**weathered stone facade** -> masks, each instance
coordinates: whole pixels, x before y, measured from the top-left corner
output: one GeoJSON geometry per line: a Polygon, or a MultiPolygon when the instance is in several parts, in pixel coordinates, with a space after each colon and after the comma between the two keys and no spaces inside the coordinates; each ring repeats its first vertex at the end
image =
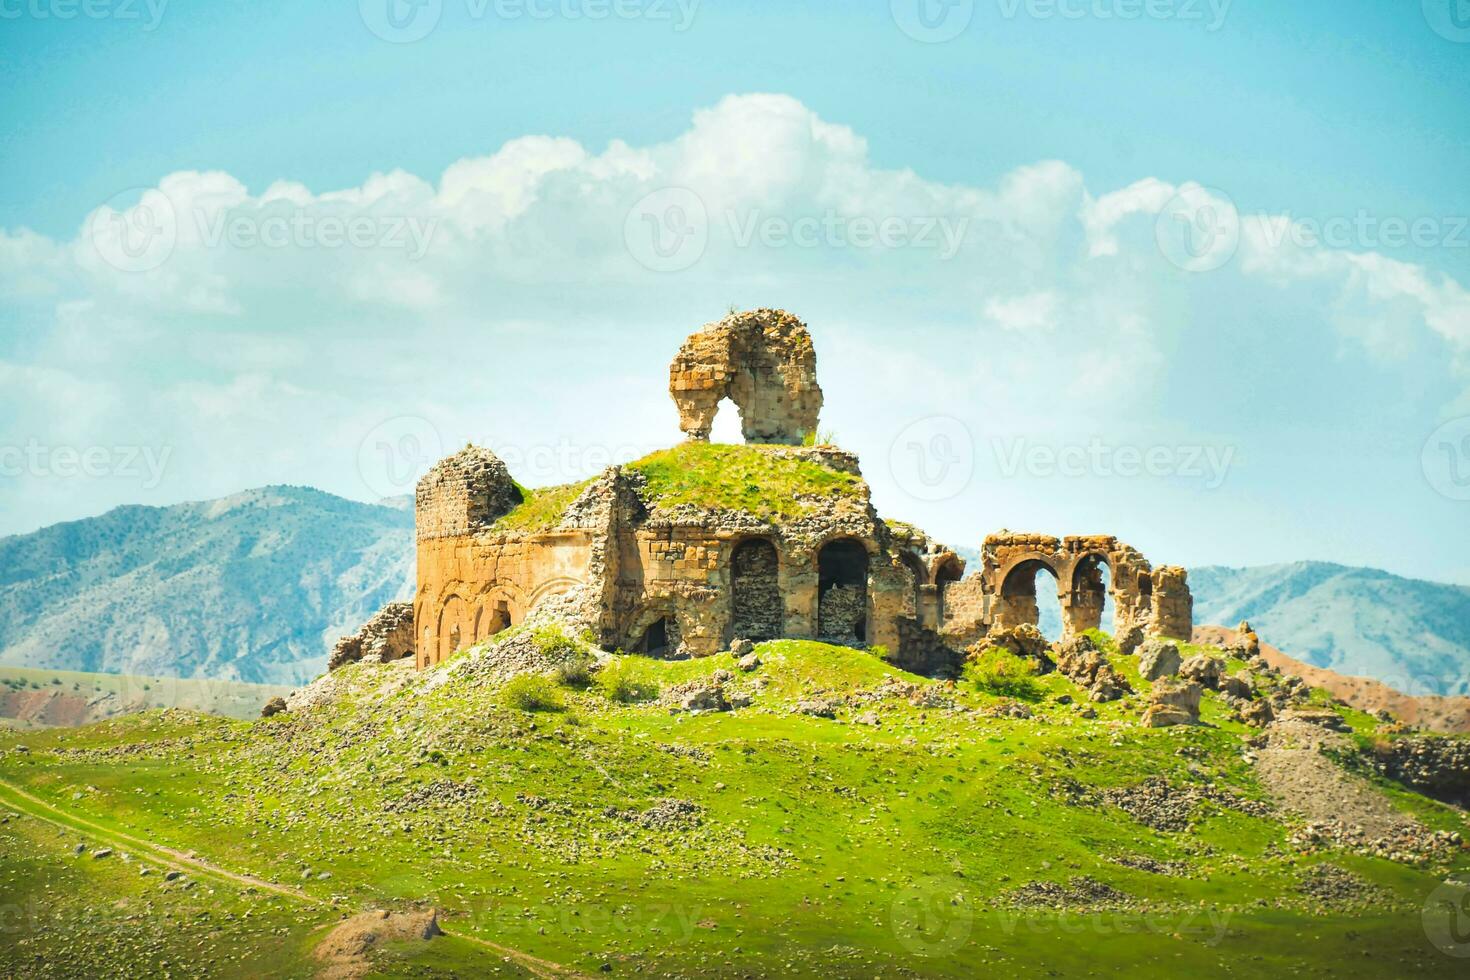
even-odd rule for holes
{"type": "Polygon", "coordinates": [[[1039,572],[1047,571],[1055,582],[1063,617],[1063,640],[1100,626],[1105,600],[1111,594],[1116,612],[1112,632],[1120,637],[1141,626],[1145,635],[1188,639],[1192,631],[1192,601],[1184,569],[1169,565],[1155,570],[1139,551],[1107,535],[1060,537],[1002,532],[988,536],[983,543],[978,602],[970,584],[955,597],[964,604],[965,615],[947,618],[946,630],[959,634],[993,628],[1001,629],[1039,621],[1036,587],[1039,572]],[[1103,572],[1108,571],[1108,583],[1104,583],[1103,572]]]}
{"type": "Polygon", "coordinates": [[[416,493],[418,586],[413,605],[413,634],[418,666],[429,666],[545,609],[586,632],[604,649],[698,657],[726,650],[735,639],[814,638],[885,648],[894,663],[931,672],[953,669],[966,649],[989,632],[1036,621],[1035,570],[1045,568],[1058,578],[1069,637],[1099,624],[1105,595],[1103,569],[1110,571],[1120,627],[1142,624],[1152,632],[1187,638],[1190,609],[1182,570],[1152,569],[1139,553],[1107,536],[1064,538],[1003,533],[986,539],[982,572],[964,580],[965,561],[915,528],[878,519],[855,456],[831,446],[797,446],[815,428],[822,402],[811,338],[801,320],[780,310],[761,310],[728,316],[688,338],[672,365],[670,387],[685,434],[706,440],[719,401],[727,396],[738,406],[750,451],[773,465],[815,467],[842,476],[850,491],[802,499],[799,516],[761,517],[740,508],[668,501],[649,490],[647,476],[636,465],[611,467],[541,524],[520,518],[525,497],[500,460],[487,450],[471,446],[437,464],[420,483],[416,493]]]}
{"type": "Polygon", "coordinates": [[[691,336],[681,348],[670,367],[670,393],[679,409],[680,429],[693,439],[708,439],[720,401],[728,396],[740,413],[743,436],[747,442],[798,445],[816,429],[823,396],[817,381],[815,352],[808,330],[800,320],[785,311],[763,309],[744,313],[734,313],[691,336]]]}

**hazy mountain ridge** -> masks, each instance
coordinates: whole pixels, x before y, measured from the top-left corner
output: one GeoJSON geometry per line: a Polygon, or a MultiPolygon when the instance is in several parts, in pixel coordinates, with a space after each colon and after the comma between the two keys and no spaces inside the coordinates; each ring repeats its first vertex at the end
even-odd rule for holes
{"type": "Polygon", "coordinates": [[[1375,677],[1406,693],[1470,694],[1470,587],[1410,579],[1379,570],[1311,561],[1246,568],[1212,566],[1189,570],[1195,597],[1195,622],[1230,625],[1247,618],[1264,638],[1297,659],[1344,674],[1375,677]]]}
{"type": "Polygon", "coordinates": [[[121,507],[95,518],[59,524],[30,534],[0,539],[0,663],[88,671],[232,678],[256,682],[299,683],[322,671],[329,639],[354,627],[387,601],[410,594],[413,571],[413,517],[400,508],[357,503],[309,488],[276,486],[247,491],[216,500],[163,507],[121,507]]]}

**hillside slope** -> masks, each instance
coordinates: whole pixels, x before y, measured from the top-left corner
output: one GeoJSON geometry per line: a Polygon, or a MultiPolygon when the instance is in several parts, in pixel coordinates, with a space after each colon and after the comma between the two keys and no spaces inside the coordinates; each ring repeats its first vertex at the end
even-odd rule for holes
{"type": "Polygon", "coordinates": [[[95,518],[55,525],[30,534],[0,539],[0,664],[94,672],[224,678],[266,683],[300,683],[322,671],[329,641],[361,623],[384,603],[410,593],[413,570],[413,515],[399,508],[354,503],[307,487],[267,487],[212,501],[163,507],[122,507],[95,518]]]}
{"type": "MultiPolygon", "coordinates": [[[[502,681],[494,658],[472,652],[431,671],[360,663],[334,673],[287,714],[245,724],[175,712],[136,716],[82,729],[0,736],[0,801],[20,814],[0,827],[0,874],[18,904],[44,900],[48,915],[88,923],[89,942],[25,919],[0,962],[44,977],[93,968],[111,975],[152,975],[164,963],[190,963],[192,975],[307,974],[314,928],[371,908],[436,907],[450,936],[517,951],[537,975],[916,977],[1135,975],[1459,976],[1462,963],[1431,945],[1445,874],[1468,867],[1464,813],[1346,769],[1311,748],[1303,751],[1383,823],[1416,826],[1431,851],[1392,854],[1311,834],[1296,801],[1277,797],[1255,757],[1261,732],[1232,721],[1218,694],[1206,694],[1204,727],[1141,728],[1141,698],[1087,705],[1085,691],[1058,674],[1044,675],[1025,706],[966,683],[950,686],[901,673],[866,652],[795,640],[758,645],[759,664],[742,671],[731,654],[680,663],[616,656],[594,674],[502,681]],[[208,902],[159,874],[108,879],[122,859],[161,871],[170,855],[185,855],[212,892],[208,902]],[[743,707],[720,711],[671,710],[714,683],[743,707]],[[217,869],[255,889],[248,900],[217,869]],[[42,823],[74,828],[59,840],[42,823]],[[72,888],[45,890],[64,874],[72,888]]],[[[501,959],[482,949],[479,960],[411,975],[486,975],[501,959]]],[[[1373,736],[1371,719],[1336,708],[1355,735],[1320,734],[1344,745],[1373,736]]],[[[1115,666],[1143,692],[1134,659],[1106,647],[1115,666]]],[[[421,955],[465,952],[432,941],[421,955]]],[[[382,976],[411,974],[379,961],[382,976]]]]}

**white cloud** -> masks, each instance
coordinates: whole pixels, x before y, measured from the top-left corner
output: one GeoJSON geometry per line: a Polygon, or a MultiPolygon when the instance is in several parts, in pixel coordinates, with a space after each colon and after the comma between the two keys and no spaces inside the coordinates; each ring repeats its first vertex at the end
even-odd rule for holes
{"type": "MultiPolygon", "coordinates": [[[[28,330],[26,342],[3,347],[8,390],[0,394],[0,415],[44,387],[100,409],[70,413],[80,437],[105,442],[138,427],[180,449],[163,493],[179,497],[218,489],[194,476],[227,472],[242,483],[312,482],[349,493],[353,433],[400,415],[431,415],[448,443],[468,438],[552,441],[584,432],[610,443],[675,439],[672,413],[659,417],[663,365],[684,332],[736,305],[785,305],[811,320],[845,436],[892,429],[896,413],[962,412],[996,426],[1222,425],[1213,405],[1276,357],[1304,358],[1289,342],[1266,350],[1217,340],[1287,322],[1305,338],[1336,346],[1339,364],[1316,358],[1292,366],[1312,383],[1273,392],[1272,411],[1312,413],[1327,393],[1364,385],[1364,364],[1383,372],[1417,416],[1441,412],[1470,378],[1470,294],[1456,281],[1375,251],[1304,248],[1292,242],[1286,217],[1244,215],[1236,249],[1211,271],[1187,272],[1160,249],[1158,219],[1182,196],[1193,208],[1230,206],[1215,190],[1145,176],[1119,189],[1089,189],[1082,172],[1058,160],[1020,167],[989,186],[936,182],[910,169],[877,167],[862,136],[784,95],[741,95],[697,111],[687,131],[663,143],[590,148],[558,136],[528,135],[435,174],[377,173],[355,187],[316,191],[285,175],[256,194],[227,172],[174,172],[140,195],[93,210],[68,242],[22,230],[0,231],[0,316],[28,330]],[[655,215],[663,232],[702,231],[704,246],[674,272],[651,272],[627,238],[630,210],[648,195],[674,186],[694,192],[705,223],[689,213],[655,215]]],[[[1277,438],[1263,419],[1236,413],[1232,439],[1277,438]]]]}

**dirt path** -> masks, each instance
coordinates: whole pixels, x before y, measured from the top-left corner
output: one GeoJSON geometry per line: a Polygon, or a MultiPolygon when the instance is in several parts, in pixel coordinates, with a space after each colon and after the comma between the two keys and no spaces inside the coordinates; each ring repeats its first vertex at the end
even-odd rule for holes
{"type": "Polygon", "coordinates": [[[190,871],[210,877],[269,892],[310,905],[325,905],[298,889],[280,885],[249,875],[233,872],[178,850],[136,838],[116,830],[100,826],[85,819],[63,811],[11,783],[0,779],[0,802],[36,819],[73,833],[83,832],[117,849],[126,849],[175,870],[190,871]]]}
{"type": "MultiPolygon", "coordinates": [[[[0,803],[24,815],[71,833],[83,833],[116,850],[128,850],[140,857],[173,869],[264,891],[313,907],[331,908],[329,903],[316,899],[299,889],[274,883],[251,875],[234,872],[176,849],[143,840],[64,811],[7,781],[0,779],[0,803]]],[[[556,980],[588,976],[568,967],[468,934],[444,930],[444,934],[482,947],[514,962],[543,980],[556,980]]]]}

